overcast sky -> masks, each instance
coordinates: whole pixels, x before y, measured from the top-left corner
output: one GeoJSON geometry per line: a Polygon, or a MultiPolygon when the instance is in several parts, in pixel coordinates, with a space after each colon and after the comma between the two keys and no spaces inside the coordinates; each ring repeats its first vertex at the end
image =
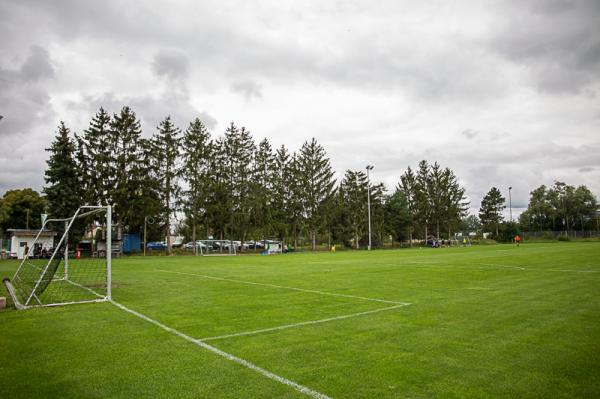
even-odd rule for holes
{"type": "Polygon", "coordinates": [[[257,140],[267,137],[276,147],[283,144],[294,151],[313,135],[326,149],[339,176],[347,169],[363,169],[368,164],[374,164],[373,178],[393,189],[406,167],[426,158],[453,169],[465,187],[474,213],[488,189],[496,185],[508,198],[508,187],[513,186],[513,207],[526,207],[531,189],[560,180],[573,185],[586,184],[598,197],[600,188],[600,1],[549,0],[529,1],[218,1],[162,2],[100,1],[0,1],[0,116],[0,195],[10,188],[42,188],[46,153],[61,119],[74,131],[81,132],[101,105],[112,113],[129,104],[141,119],[145,135],[150,136],[161,119],[170,114],[182,129],[197,115],[219,136],[230,121],[249,129],[257,140]]]}

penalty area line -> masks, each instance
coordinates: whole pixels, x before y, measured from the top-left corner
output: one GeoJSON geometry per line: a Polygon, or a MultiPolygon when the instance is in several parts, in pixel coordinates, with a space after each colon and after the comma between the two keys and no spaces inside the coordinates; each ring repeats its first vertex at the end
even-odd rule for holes
{"type": "Polygon", "coordinates": [[[167,273],[185,275],[194,276],[203,278],[242,284],[261,286],[282,289],[292,290],[301,292],[314,293],[322,295],[350,298],[383,303],[387,303],[397,305],[410,305],[410,303],[404,302],[394,301],[376,298],[372,298],[352,295],[328,292],[316,290],[277,285],[266,283],[262,283],[226,278],[200,274],[155,269],[157,271],[167,273]]]}
{"type": "Polygon", "coordinates": [[[398,305],[366,311],[332,317],[328,318],[297,323],[262,329],[224,335],[204,338],[198,339],[201,341],[209,341],[244,336],[253,335],[268,332],[276,331],[309,325],[319,324],[334,321],[352,318],[372,314],[404,307],[411,304],[400,304],[398,305]]]}
{"type": "Polygon", "coordinates": [[[173,328],[167,326],[153,319],[127,307],[117,302],[111,300],[110,302],[119,309],[136,316],[164,330],[188,341],[198,346],[226,359],[243,366],[264,376],[270,379],[290,387],[304,394],[317,399],[332,399],[328,396],[273,373],[250,362],[223,351],[200,340],[195,339],[173,328]]]}

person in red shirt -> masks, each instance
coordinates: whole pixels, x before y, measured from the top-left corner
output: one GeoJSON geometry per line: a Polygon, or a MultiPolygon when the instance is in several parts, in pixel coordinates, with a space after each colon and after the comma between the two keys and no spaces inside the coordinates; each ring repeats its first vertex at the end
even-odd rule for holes
{"type": "Polygon", "coordinates": [[[521,239],[519,235],[516,235],[514,239],[515,243],[516,241],[517,247],[521,244],[520,243],[521,239]]]}

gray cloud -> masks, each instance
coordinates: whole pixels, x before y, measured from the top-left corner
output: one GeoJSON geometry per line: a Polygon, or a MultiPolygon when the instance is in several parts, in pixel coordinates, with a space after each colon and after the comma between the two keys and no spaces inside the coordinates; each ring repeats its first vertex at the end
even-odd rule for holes
{"type": "Polygon", "coordinates": [[[54,70],[51,64],[48,52],[44,49],[38,46],[32,46],[30,55],[23,64],[20,71],[21,79],[27,82],[38,81],[42,79],[54,77],[54,70]]]}
{"type": "Polygon", "coordinates": [[[152,1],[126,8],[119,1],[89,2],[70,0],[43,2],[27,0],[1,3],[0,46],[0,115],[0,146],[16,150],[0,154],[0,189],[32,185],[41,187],[45,156],[43,148],[49,145],[59,119],[64,119],[74,131],[82,131],[101,104],[112,113],[129,104],[141,119],[145,135],[151,135],[162,118],[169,114],[182,130],[197,115],[217,134],[222,133],[228,120],[239,121],[259,137],[296,149],[311,135],[325,145],[339,174],[374,162],[374,177],[393,188],[403,170],[425,158],[453,168],[468,190],[472,206],[478,208],[481,198],[493,184],[504,190],[512,185],[515,204],[526,204],[531,188],[560,179],[573,184],[585,184],[600,194],[598,150],[600,145],[597,99],[600,86],[600,2],[551,0],[455,2],[450,6],[441,3],[356,0],[352,2],[304,2],[291,8],[281,3],[225,2],[215,1],[180,3],[167,7],[152,1]]]}
{"type": "Polygon", "coordinates": [[[211,115],[205,111],[198,111],[189,103],[187,98],[175,95],[165,95],[157,98],[142,96],[137,97],[131,96],[120,97],[112,93],[105,93],[99,96],[87,96],[83,102],[73,102],[69,105],[72,110],[76,110],[84,113],[84,117],[76,130],[80,131],[86,128],[93,115],[102,107],[108,112],[112,114],[117,113],[125,106],[130,106],[140,120],[142,125],[143,135],[149,137],[154,133],[158,125],[166,116],[170,115],[172,120],[175,125],[183,130],[185,130],[193,119],[200,118],[209,129],[214,129],[218,121],[211,115]]]}
{"type": "Polygon", "coordinates": [[[257,98],[261,98],[262,96],[261,88],[256,81],[248,79],[249,80],[245,80],[236,82],[232,85],[232,89],[234,92],[238,92],[242,94],[247,101],[251,101],[253,97],[257,98]]]}
{"type": "Polygon", "coordinates": [[[475,131],[471,129],[466,129],[461,132],[461,135],[470,140],[474,138],[478,135],[478,132],[475,131]]]}
{"type": "Polygon", "coordinates": [[[187,79],[189,72],[189,61],[187,56],[180,51],[170,50],[162,50],[154,56],[154,58],[152,66],[155,73],[160,76],[164,76],[173,81],[182,80],[187,79]]]}
{"type": "Polygon", "coordinates": [[[532,83],[540,90],[552,92],[578,92],[591,85],[597,83],[600,62],[600,3],[594,0],[583,1],[533,1],[528,3],[516,2],[505,10],[508,15],[501,27],[491,39],[490,45],[510,61],[529,68],[532,83]],[[518,15],[517,19],[508,17],[513,15],[518,15]]]}
{"type": "Polygon", "coordinates": [[[52,119],[53,112],[47,87],[48,80],[54,77],[54,71],[47,51],[38,46],[32,46],[27,56],[23,62],[13,68],[0,68],[0,114],[4,116],[0,123],[0,137],[2,148],[10,148],[9,141],[17,139],[7,137],[21,136],[18,140],[30,140],[34,135],[33,128],[38,125],[46,123],[52,119]]]}

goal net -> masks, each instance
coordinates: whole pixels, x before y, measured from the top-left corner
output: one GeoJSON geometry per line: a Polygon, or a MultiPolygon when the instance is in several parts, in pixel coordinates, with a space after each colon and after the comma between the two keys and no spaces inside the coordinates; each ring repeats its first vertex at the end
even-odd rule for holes
{"type": "Polygon", "coordinates": [[[106,301],[111,299],[111,252],[112,244],[111,207],[85,206],[78,209],[72,217],[61,219],[47,219],[31,244],[26,248],[24,257],[12,279],[5,283],[17,309],[39,306],[53,306],[77,303],[106,301]],[[56,233],[54,240],[48,243],[47,232],[56,233]]]}
{"type": "Polygon", "coordinates": [[[265,249],[264,253],[268,255],[282,253],[283,251],[283,244],[281,241],[267,240],[265,243],[265,249]]]}
{"type": "Polygon", "coordinates": [[[233,256],[237,255],[237,249],[242,243],[231,240],[215,240],[209,239],[199,241],[200,245],[198,246],[200,250],[200,254],[204,256],[233,256]]]}

